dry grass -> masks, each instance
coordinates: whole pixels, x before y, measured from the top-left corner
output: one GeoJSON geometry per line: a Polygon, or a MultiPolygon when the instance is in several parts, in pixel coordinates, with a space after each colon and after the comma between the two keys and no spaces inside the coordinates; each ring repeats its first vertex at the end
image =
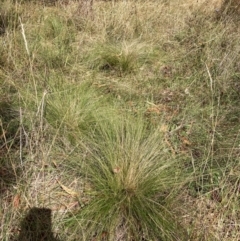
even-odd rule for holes
{"type": "MultiPolygon", "coordinates": [[[[182,188],[173,187],[174,202],[169,203],[173,215],[188,232],[190,240],[218,240],[239,241],[239,223],[240,219],[239,200],[239,80],[240,76],[239,57],[239,6],[238,1],[185,1],[181,0],[163,1],[95,1],[91,2],[79,1],[59,1],[53,5],[37,3],[33,1],[17,1],[5,0],[0,3],[0,83],[2,87],[0,93],[0,239],[8,241],[19,237],[21,221],[32,207],[42,207],[51,208],[53,215],[53,232],[58,234],[58,239],[69,241],[77,238],[78,230],[70,232],[65,220],[70,215],[74,215],[88,206],[94,195],[89,195],[94,189],[91,185],[87,187],[84,177],[75,173],[81,163],[96,155],[108,139],[108,155],[117,159],[109,139],[110,133],[105,139],[99,137],[99,123],[126,115],[131,117],[142,116],[144,123],[155,130],[161,136],[160,141],[170,159],[178,162],[178,168],[188,172],[183,172],[181,178],[188,180],[182,188]]],[[[82,241],[87,234],[86,227],[81,227],[82,241]]],[[[112,122],[108,127],[107,133],[117,129],[112,122]]],[[[115,232],[116,236],[121,237],[121,229],[128,228],[124,225],[115,232]]],[[[123,148],[121,141],[115,150],[123,148]]],[[[111,236],[110,240],[116,240],[111,236]]]]}

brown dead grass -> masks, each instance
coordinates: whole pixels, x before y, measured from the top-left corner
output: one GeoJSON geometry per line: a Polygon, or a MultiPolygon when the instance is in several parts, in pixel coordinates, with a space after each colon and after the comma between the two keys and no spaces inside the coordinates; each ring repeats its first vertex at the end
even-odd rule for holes
{"type": "Polygon", "coordinates": [[[209,197],[214,192],[212,192],[205,195],[197,197],[193,197],[187,193],[183,194],[184,198],[181,197],[181,200],[178,200],[180,204],[182,201],[182,211],[180,219],[185,226],[189,227],[189,230],[191,230],[191,240],[211,240],[220,241],[224,240],[229,241],[235,241],[239,240],[240,236],[240,227],[239,223],[240,215],[240,210],[234,210],[234,208],[230,206],[228,201],[225,199],[220,202],[209,197]]]}

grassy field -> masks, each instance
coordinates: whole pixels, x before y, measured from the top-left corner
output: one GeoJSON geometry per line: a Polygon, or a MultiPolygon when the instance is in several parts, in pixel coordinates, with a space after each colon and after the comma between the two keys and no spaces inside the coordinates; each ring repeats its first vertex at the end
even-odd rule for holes
{"type": "Polygon", "coordinates": [[[240,241],[240,53],[240,6],[238,1],[215,1],[165,0],[59,1],[2,0],[0,4],[0,206],[0,240],[7,241],[180,241],[240,241]]]}

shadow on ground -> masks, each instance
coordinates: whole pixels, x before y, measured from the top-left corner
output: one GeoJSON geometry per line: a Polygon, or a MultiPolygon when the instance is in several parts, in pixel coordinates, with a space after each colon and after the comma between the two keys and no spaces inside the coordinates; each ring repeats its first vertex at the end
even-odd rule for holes
{"type": "Polygon", "coordinates": [[[31,209],[30,210],[21,223],[21,230],[17,241],[60,241],[59,239],[55,238],[52,229],[51,213],[51,209],[43,208],[37,208],[35,207],[31,209]]]}

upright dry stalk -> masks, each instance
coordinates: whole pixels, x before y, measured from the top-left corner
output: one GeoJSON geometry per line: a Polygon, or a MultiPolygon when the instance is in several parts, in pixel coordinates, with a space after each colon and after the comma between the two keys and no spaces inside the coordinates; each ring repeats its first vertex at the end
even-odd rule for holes
{"type": "Polygon", "coordinates": [[[25,33],[24,27],[22,23],[20,16],[19,18],[20,24],[21,26],[21,30],[23,31],[21,31],[25,45],[26,50],[28,55],[30,56],[30,54],[27,41],[25,33]]]}

